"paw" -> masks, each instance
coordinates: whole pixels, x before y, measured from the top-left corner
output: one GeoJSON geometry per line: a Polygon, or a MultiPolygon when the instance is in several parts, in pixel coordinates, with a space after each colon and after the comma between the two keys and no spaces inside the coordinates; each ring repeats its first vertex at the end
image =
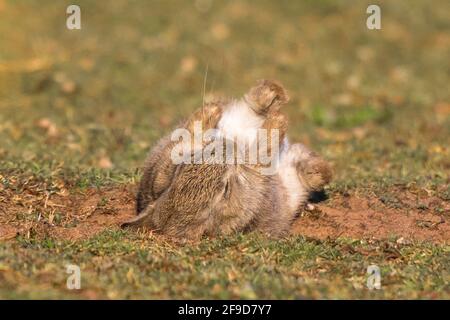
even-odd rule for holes
{"type": "Polygon", "coordinates": [[[212,103],[207,103],[203,108],[203,113],[202,117],[203,121],[203,127],[208,129],[211,128],[216,128],[219,121],[222,115],[222,108],[219,103],[211,102],[212,103]]]}
{"type": "Polygon", "coordinates": [[[318,156],[314,156],[304,161],[298,162],[297,169],[299,177],[303,185],[310,191],[320,191],[327,184],[331,181],[332,177],[332,170],[330,164],[326,161],[318,156]]]}
{"type": "Polygon", "coordinates": [[[202,125],[203,130],[212,128],[216,128],[222,114],[222,105],[218,102],[212,102],[206,104],[201,108],[195,111],[189,119],[185,125],[186,128],[192,132],[194,131],[195,122],[199,121],[202,125]]]}
{"type": "Polygon", "coordinates": [[[265,114],[269,112],[275,112],[279,110],[281,106],[285,104],[289,101],[289,97],[285,89],[278,83],[274,81],[268,80],[260,80],[256,86],[252,87],[248,93],[243,96],[245,100],[256,113],[261,114],[265,114]]]}

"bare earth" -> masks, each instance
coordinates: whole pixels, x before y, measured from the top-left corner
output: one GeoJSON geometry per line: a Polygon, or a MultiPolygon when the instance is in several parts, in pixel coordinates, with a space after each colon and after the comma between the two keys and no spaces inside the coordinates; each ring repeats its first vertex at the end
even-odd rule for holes
{"type": "MultiPolygon", "coordinates": [[[[393,208],[374,196],[367,198],[356,195],[341,195],[333,196],[326,202],[315,204],[307,210],[302,211],[293,226],[291,233],[317,239],[334,239],[340,237],[356,239],[394,239],[400,243],[407,243],[413,241],[422,241],[436,243],[448,243],[450,239],[450,229],[449,220],[450,204],[438,198],[430,197],[420,199],[425,209],[412,208],[407,204],[413,202],[416,196],[408,192],[402,192],[404,208],[393,208]],[[435,213],[432,207],[440,207],[444,209],[444,213],[435,213]]],[[[54,214],[31,221],[16,220],[17,214],[26,211],[26,204],[22,202],[15,202],[13,198],[3,198],[0,204],[0,211],[5,212],[0,221],[0,240],[12,239],[19,235],[27,236],[31,233],[63,240],[73,240],[86,239],[95,235],[108,228],[118,228],[119,224],[134,215],[134,186],[111,189],[90,189],[83,193],[80,192],[63,196],[57,195],[47,198],[42,196],[39,205],[51,212],[58,212],[62,218],[58,223],[54,223],[54,214]]]]}

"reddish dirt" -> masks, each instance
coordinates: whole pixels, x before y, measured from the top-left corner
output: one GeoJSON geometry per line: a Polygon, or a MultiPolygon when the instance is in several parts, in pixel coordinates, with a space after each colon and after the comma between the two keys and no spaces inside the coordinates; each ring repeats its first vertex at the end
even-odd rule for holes
{"type": "MultiPolygon", "coordinates": [[[[423,210],[403,208],[399,209],[389,208],[376,198],[362,198],[355,196],[338,196],[326,204],[315,204],[311,211],[304,211],[293,225],[293,233],[320,239],[343,237],[359,239],[395,239],[399,242],[407,243],[414,240],[441,243],[448,243],[450,239],[450,205],[439,200],[430,198],[426,199],[424,203],[440,201],[445,211],[438,214],[431,209],[423,210]]],[[[405,200],[409,197],[405,194],[405,200]]]]}
{"type": "MultiPolygon", "coordinates": [[[[405,207],[395,209],[391,208],[375,197],[367,198],[337,195],[325,203],[316,204],[309,210],[305,210],[295,222],[292,229],[292,233],[320,239],[343,237],[358,239],[395,239],[399,242],[422,241],[437,243],[450,243],[450,204],[438,198],[427,197],[421,200],[426,209],[421,210],[412,205],[414,197],[406,191],[400,194],[405,207]],[[443,208],[440,213],[436,213],[433,207],[443,208]]],[[[78,192],[70,195],[54,195],[48,198],[41,195],[24,195],[20,202],[13,197],[0,198],[0,240],[14,239],[18,234],[27,237],[34,235],[71,240],[86,239],[106,229],[116,228],[124,221],[134,216],[134,186],[116,189],[91,189],[83,193],[78,192]],[[31,208],[44,213],[39,219],[22,218],[31,208]],[[60,215],[60,221],[56,221],[55,214],[60,215]]]]}
{"type": "Polygon", "coordinates": [[[102,191],[94,190],[89,190],[87,193],[75,196],[71,200],[71,206],[73,207],[72,216],[80,222],[75,227],[55,227],[50,231],[50,235],[61,238],[74,240],[84,238],[88,238],[108,228],[117,227],[126,220],[134,216],[134,198],[133,193],[125,189],[120,190],[106,190],[102,191]],[[106,205],[101,205],[103,201],[106,205]]]}
{"type": "Polygon", "coordinates": [[[28,221],[18,220],[13,218],[18,213],[28,211],[21,205],[0,203],[0,210],[8,213],[10,217],[9,221],[6,219],[0,219],[0,240],[5,240],[13,238],[17,235],[21,235],[29,237],[31,233],[44,236],[49,236],[53,238],[72,240],[87,239],[95,235],[108,228],[118,228],[120,223],[130,218],[134,215],[134,192],[122,187],[121,189],[109,189],[103,190],[91,189],[83,193],[77,193],[63,197],[59,196],[38,202],[35,206],[44,212],[61,212],[62,217],[62,221],[58,223],[54,223],[55,218],[48,214],[39,221],[28,221]],[[42,202],[47,202],[43,209],[42,202]]]}

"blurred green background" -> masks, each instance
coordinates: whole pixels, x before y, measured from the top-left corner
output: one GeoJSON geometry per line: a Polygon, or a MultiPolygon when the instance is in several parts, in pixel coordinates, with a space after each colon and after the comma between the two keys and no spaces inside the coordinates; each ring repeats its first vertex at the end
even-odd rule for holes
{"type": "Polygon", "coordinates": [[[279,79],[290,92],[293,101],[285,109],[290,116],[290,137],[308,144],[333,162],[338,176],[337,183],[366,185],[372,182],[389,179],[418,182],[429,185],[436,179],[441,183],[446,179],[449,167],[449,65],[450,41],[448,12],[450,7],[449,1],[381,1],[382,30],[367,30],[366,25],[368,1],[221,1],[207,0],[185,1],[76,1],[81,9],[82,30],[66,29],[66,8],[71,1],[0,1],[0,152],[2,169],[26,170],[45,175],[55,172],[69,172],[67,180],[76,172],[95,177],[87,183],[101,183],[105,176],[123,181],[133,180],[151,144],[202,103],[203,83],[207,68],[206,98],[216,95],[240,96],[259,78],[279,79]]]}

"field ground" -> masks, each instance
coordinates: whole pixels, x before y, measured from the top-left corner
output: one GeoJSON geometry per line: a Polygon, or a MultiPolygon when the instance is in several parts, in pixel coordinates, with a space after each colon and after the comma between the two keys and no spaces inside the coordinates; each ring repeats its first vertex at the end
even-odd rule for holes
{"type": "Polygon", "coordinates": [[[77,1],[82,11],[82,30],[69,32],[65,27],[67,1],[0,1],[0,244],[0,298],[370,298],[450,298],[450,90],[450,26],[448,1],[435,1],[432,6],[424,1],[381,1],[382,30],[372,31],[365,28],[367,2],[335,1],[228,1],[119,1],[109,2],[77,1]],[[218,95],[239,96],[259,78],[277,78],[289,89],[292,100],[286,111],[290,120],[290,138],[307,144],[332,162],[336,174],[333,182],[295,222],[291,236],[278,241],[252,234],[180,244],[150,232],[121,231],[117,225],[134,214],[134,194],[140,174],[139,169],[150,146],[202,103],[203,83],[207,64],[206,99],[218,95]],[[80,265],[82,272],[82,290],[66,289],[66,264],[80,265]],[[368,265],[380,266],[382,290],[368,290],[366,284],[368,265]]]}

